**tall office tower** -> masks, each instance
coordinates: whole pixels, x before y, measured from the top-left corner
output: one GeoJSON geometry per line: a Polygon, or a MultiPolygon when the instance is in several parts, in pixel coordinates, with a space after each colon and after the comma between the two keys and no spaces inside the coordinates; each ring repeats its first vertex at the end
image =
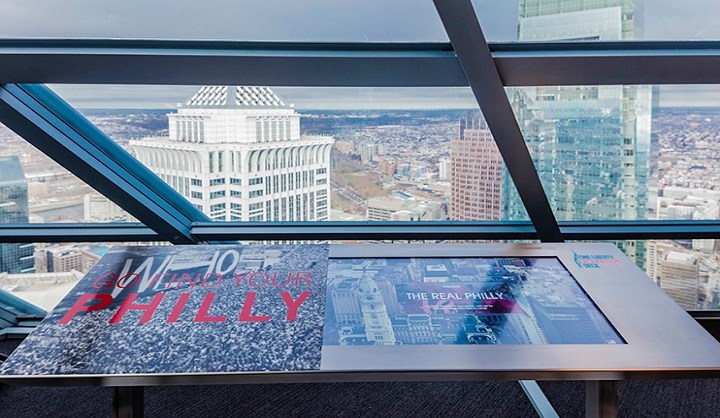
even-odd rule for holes
{"type": "Polygon", "coordinates": [[[671,251],[665,254],[659,262],[658,281],[661,288],[684,309],[698,309],[698,298],[700,293],[699,284],[699,259],[691,254],[675,251],[671,251]]]}
{"type": "Polygon", "coordinates": [[[438,164],[439,178],[440,181],[451,181],[451,158],[444,157],[439,160],[438,164]]]}
{"type": "Polygon", "coordinates": [[[503,181],[504,175],[504,168],[501,156],[490,131],[479,112],[468,112],[467,117],[460,119],[460,126],[459,137],[451,141],[451,187],[450,220],[501,220],[503,213],[504,190],[508,183],[503,181]]]}
{"type": "Polygon", "coordinates": [[[169,115],[169,136],[130,141],[130,145],[137,158],[196,206],[215,220],[236,221],[319,221],[329,219],[330,197],[330,153],[333,137],[300,135],[300,115],[267,87],[247,86],[204,86],[175,113],[169,115]]]}
{"type": "Polygon", "coordinates": [[[93,222],[139,222],[135,218],[106,197],[99,193],[89,193],[84,196],[83,213],[83,220],[93,222]]]}
{"type": "MultiPolygon", "coordinates": [[[[647,217],[648,179],[650,172],[652,88],[648,86],[588,86],[558,87],[553,86],[523,89],[527,99],[528,111],[518,114],[518,121],[530,143],[544,143],[533,138],[534,132],[529,127],[533,120],[542,120],[554,127],[551,143],[545,143],[543,149],[530,149],[538,163],[541,179],[555,188],[547,192],[559,220],[643,219],[647,217]]],[[[625,40],[642,38],[642,2],[638,0],[520,0],[518,35],[520,41],[546,41],[625,40]]],[[[645,253],[641,242],[624,242],[624,250],[642,265],[645,253]]]]}
{"type": "Polygon", "coordinates": [[[653,240],[649,240],[647,244],[646,269],[646,273],[657,285],[660,271],[660,265],[666,254],[674,250],[676,246],[675,244],[669,241],[653,240]]]}
{"type": "MultiPolygon", "coordinates": [[[[28,185],[23,169],[17,156],[0,157],[0,223],[29,223],[28,189],[28,185]]],[[[34,273],[34,244],[0,244],[0,272],[15,273],[34,273]]]]}
{"type": "Polygon", "coordinates": [[[378,144],[369,143],[367,144],[360,144],[358,148],[359,149],[359,153],[361,157],[361,161],[366,164],[372,161],[379,155],[383,154],[384,150],[383,146],[378,144]]]}
{"type": "Polygon", "coordinates": [[[692,249],[677,242],[669,241],[649,240],[648,244],[647,261],[647,275],[656,283],[672,298],[679,304],[687,309],[717,309],[720,304],[720,261],[713,251],[705,251],[705,248],[695,249],[694,241],[692,249]]]}

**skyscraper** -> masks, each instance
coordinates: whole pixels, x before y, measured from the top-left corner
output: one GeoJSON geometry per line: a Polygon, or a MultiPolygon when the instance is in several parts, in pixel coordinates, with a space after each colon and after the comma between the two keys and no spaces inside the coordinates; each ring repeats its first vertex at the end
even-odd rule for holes
{"type": "MultiPolygon", "coordinates": [[[[29,223],[28,189],[28,185],[23,169],[17,156],[0,157],[0,223],[29,223]]],[[[0,244],[0,272],[15,273],[34,273],[34,244],[0,244]]]]}
{"type": "Polygon", "coordinates": [[[204,86],[175,113],[169,114],[169,136],[130,141],[130,145],[137,158],[200,209],[216,220],[231,221],[293,221],[328,220],[330,204],[330,150],[334,142],[332,137],[300,135],[300,115],[269,88],[254,86],[204,86]]]}
{"type": "Polygon", "coordinates": [[[438,164],[439,178],[440,181],[451,181],[451,158],[444,157],[439,160],[438,164]]]}
{"type": "MultiPolygon", "coordinates": [[[[523,98],[515,100],[518,120],[558,220],[644,219],[647,215],[649,164],[651,145],[651,125],[652,91],[651,86],[573,86],[563,87],[549,86],[522,89],[523,98]]],[[[634,0],[520,0],[518,35],[520,41],[548,41],[625,40],[642,38],[642,2],[634,0]]],[[[645,253],[640,242],[623,242],[624,250],[641,264],[645,253]]]]}
{"type": "Polygon", "coordinates": [[[698,299],[701,292],[699,284],[699,259],[691,254],[675,251],[671,251],[661,257],[658,268],[658,283],[663,290],[677,303],[682,307],[690,310],[698,308],[698,299]]]}
{"type": "Polygon", "coordinates": [[[460,120],[459,137],[451,141],[451,191],[450,220],[500,220],[503,215],[504,182],[502,158],[489,129],[482,116],[479,112],[468,112],[467,116],[460,120]]]}

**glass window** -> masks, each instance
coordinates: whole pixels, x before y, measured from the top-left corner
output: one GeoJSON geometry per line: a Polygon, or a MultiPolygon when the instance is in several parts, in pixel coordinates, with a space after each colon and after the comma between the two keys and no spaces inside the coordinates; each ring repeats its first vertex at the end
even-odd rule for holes
{"type": "Polygon", "coordinates": [[[712,86],[571,86],[522,88],[508,89],[516,116],[548,197],[558,220],[698,220],[720,219],[720,176],[715,149],[720,139],[720,88],[712,86]]]}
{"type": "MultiPolygon", "coordinates": [[[[138,222],[135,218],[44,154],[4,125],[0,123],[0,223],[97,222],[138,222]]],[[[177,183],[178,188],[184,185],[177,183]]]]}
{"type": "Polygon", "coordinates": [[[626,40],[671,40],[720,39],[720,29],[716,23],[717,3],[713,0],[693,0],[685,3],[669,0],[593,0],[589,1],[571,0],[526,0],[494,1],[472,0],[488,41],[603,41],[626,40]]]}
{"type": "Polygon", "coordinates": [[[150,243],[127,243],[0,243],[0,290],[6,291],[46,311],[52,310],[60,301],[113,245],[129,245],[148,244],[150,243]]]}
{"type": "Polygon", "coordinates": [[[631,245],[642,249],[644,255],[636,259],[638,266],[645,271],[647,275],[677,303],[686,310],[720,310],[720,248],[718,240],[712,239],[684,239],[682,240],[652,240],[618,241],[613,242],[627,253],[631,245]]]}
{"type": "MultiPolygon", "coordinates": [[[[280,198],[277,211],[271,210],[263,219],[285,221],[332,220],[415,221],[528,219],[491,134],[484,122],[469,88],[322,88],[235,86],[177,87],[116,86],[53,86],[77,108],[115,106],[112,96],[126,90],[118,100],[123,109],[104,109],[105,115],[112,115],[113,132],[122,130],[123,119],[128,113],[123,97],[132,93],[140,107],[166,108],[149,114],[151,132],[123,142],[142,162],[185,196],[186,192],[175,186],[174,177],[195,179],[206,178],[212,174],[202,163],[202,156],[212,154],[213,170],[218,168],[219,159],[230,155],[238,160],[226,167],[230,179],[237,179],[238,191],[243,197],[271,202],[280,198]],[[213,144],[213,151],[206,150],[207,145],[180,141],[170,121],[190,116],[203,117],[206,138],[213,144]],[[231,119],[217,118],[216,113],[226,111],[209,107],[206,102],[212,97],[237,105],[231,119]],[[280,133],[288,128],[278,127],[277,120],[285,120],[291,127],[291,139],[279,141],[280,133]],[[321,193],[324,197],[322,210],[313,199],[321,193]],[[95,103],[98,93],[107,95],[102,103],[95,103]],[[259,125],[265,133],[259,141],[256,132],[259,125]],[[167,103],[183,103],[180,107],[168,107],[167,103]]],[[[143,110],[136,110],[129,123],[139,123],[143,110]]],[[[224,179],[210,179],[210,186],[221,185],[224,179]]],[[[243,213],[246,219],[257,214],[243,213]]]]}
{"type": "Polygon", "coordinates": [[[0,37],[11,38],[35,37],[84,38],[121,38],[216,39],[255,41],[346,41],[361,42],[438,41],[446,40],[445,33],[431,1],[403,0],[363,0],[357,1],[307,0],[300,2],[284,0],[246,0],[240,3],[228,0],[215,1],[211,4],[185,0],[177,1],[162,0],[150,2],[138,0],[127,0],[123,2],[100,0],[67,4],[63,6],[52,0],[28,0],[19,5],[3,8],[4,16],[7,20],[0,29],[0,37]]]}

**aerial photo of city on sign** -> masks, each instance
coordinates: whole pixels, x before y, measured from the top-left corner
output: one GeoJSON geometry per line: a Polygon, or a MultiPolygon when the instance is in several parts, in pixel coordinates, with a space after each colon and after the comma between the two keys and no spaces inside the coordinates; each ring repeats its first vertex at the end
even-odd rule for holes
{"type": "Polygon", "coordinates": [[[9,375],[172,373],[311,370],[320,367],[323,313],[328,253],[328,245],[218,246],[201,245],[197,246],[116,247],[112,248],[23,342],[0,368],[0,373],[9,375]]]}
{"type": "Polygon", "coordinates": [[[620,344],[624,341],[557,258],[503,258],[377,258],[331,259],[329,264],[324,337],[323,345],[486,344],[620,344]]]}

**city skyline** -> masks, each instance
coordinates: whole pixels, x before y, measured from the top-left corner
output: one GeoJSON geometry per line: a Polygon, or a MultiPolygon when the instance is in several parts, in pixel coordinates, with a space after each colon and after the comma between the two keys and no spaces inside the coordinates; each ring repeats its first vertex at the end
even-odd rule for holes
{"type": "MultiPolygon", "coordinates": [[[[272,87],[277,93],[295,105],[296,109],[303,110],[438,110],[446,109],[459,110],[478,109],[477,103],[469,87],[386,88],[306,87],[272,87]]],[[[121,109],[172,110],[201,86],[166,86],[110,85],[71,85],[49,84],[58,95],[80,110],[116,110],[121,109]]],[[[665,85],[659,87],[658,105],[663,108],[686,107],[720,107],[720,85],[665,85]]]]}
{"type": "MultiPolygon", "coordinates": [[[[459,120],[466,112],[447,111],[391,111],[360,117],[354,112],[302,112],[303,131],[311,135],[320,134],[331,135],[337,139],[331,155],[333,167],[330,173],[332,200],[331,220],[366,220],[372,216],[371,207],[390,211],[382,220],[408,220],[406,214],[415,220],[438,220],[448,218],[445,211],[450,197],[450,185],[448,181],[450,142],[457,136],[459,120]],[[362,159],[372,144],[383,145],[362,159]],[[444,166],[445,176],[440,175],[444,166]]],[[[663,152],[654,154],[651,169],[655,176],[650,188],[647,205],[652,212],[650,219],[719,219],[720,200],[720,172],[716,168],[720,155],[715,146],[720,140],[720,109],[672,109],[653,112],[653,134],[658,136],[658,148],[663,152]]],[[[31,222],[58,222],[121,221],[117,207],[7,129],[0,128],[0,137],[6,154],[18,155],[27,175],[31,222]],[[83,210],[83,198],[93,193],[90,208],[83,210]]],[[[647,275],[672,295],[676,286],[668,274],[683,280],[682,296],[684,306],[711,309],[719,305],[718,288],[720,273],[717,240],[678,240],[674,241],[647,241],[647,275]],[[689,302],[695,293],[696,304],[689,302]]],[[[168,112],[109,111],[90,113],[90,120],[125,146],[134,138],[167,134],[168,112]]],[[[52,308],[66,287],[78,280],[71,272],[60,272],[65,266],[82,261],[83,266],[93,265],[98,253],[90,244],[36,245],[35,266],[43,270],[50,255],[62,257],[52,265],[54,272],[39,273],[47,283],[63,283],[48,291],[47,307],[52,308]]],[[[26,274],[11,274],[0,280],[3,289],[13,288],[20,294],[41,294],[26,285],[26,274]]]]}

